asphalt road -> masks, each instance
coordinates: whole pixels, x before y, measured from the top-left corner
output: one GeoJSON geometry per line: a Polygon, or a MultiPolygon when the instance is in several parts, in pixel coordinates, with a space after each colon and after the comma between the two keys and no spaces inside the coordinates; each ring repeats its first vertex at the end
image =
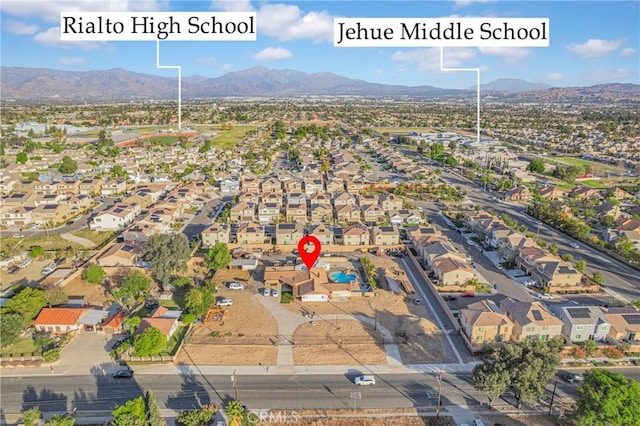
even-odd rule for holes
{"type": "MultiPolygon", "coordinates": [[[[3,410],[7,413],[16,413],[25,408],[34,406],[46,412],[71,410],[72,404],[79,411],[107,410],[141,394],[147,389],[152,389],[162,407],[178,410],[193,408],[208,403],[218,404],[236,397],[230,376],[174,375],[147,375],[139,374],[133,379],[114,379],[98,372],[93,376],[82,376],[68,377],[57,376],[4,378],[1,385],[3,410]]],[[[352,408],[355,402],[357,408],[402,408],[435,406],[436,400],[427,396],[427,392],[438,391],[437,377],[433,373],[389,375],[378,375],[376,386],[358,387],[353,384],[353,377],[361,372],[351,371],[341,375],[273,375],[237,376],[237,397],[250,408],[269,409],[329,409],[352,408]]],[[[470,374],[456,375],[444,374],[442,386],[442,405],[468,406],[473,407],[487,402],[485,395],[473,389],[470,374]]],[[[558,380],[556,392],[556,402],[568,397],[575,397],[577,385],[558,380]]],[[[636,369],[616,369],[634,380],[640,379],[640,372],[636,369]]],[[[504,405],[513,402],[510,395],[506,393],[505,400],[495,402],[504,405]]],[[[550,398],[554,382],[547,385],[546,401],[550,398]]]]}
{"type": "MultiPolygon", "coordinates": [[[[587,264],[586,273],[591,274],[595,271],[603,272],[605,286],[631,301],[640,299],[640,286],[639,271],[560,232],[545,224],[540,224],[539,229],[539,236],[550,244],[555,243],[559,248],[561,253],[572,253],[576,259],[584,259],[587,264]],[[569,244],[573,242],[579,245],[578,249],[573,248],[569,244]]],[[[459,185],[467,191],[467,199],[486,208],[491,208],[498,211],[503,211],[520,223],[524,224],[533,232],[538,233],[538,226],[533,218],[524,213],[524,206],[505,203],[498,203],[492,199],[492,194],[483,192],[481,188],[465,179],[447,171],[443,171],[441,178],[446,182],[452,185],[459,185]]]]}

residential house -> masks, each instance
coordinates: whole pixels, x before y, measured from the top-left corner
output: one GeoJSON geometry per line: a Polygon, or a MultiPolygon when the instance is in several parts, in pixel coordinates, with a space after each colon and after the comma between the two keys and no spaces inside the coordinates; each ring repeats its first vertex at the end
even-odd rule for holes
{"type": "Polygon", "coordinates": [[[309,196],[315,193],[324,191],[324,184],[322,179],[316,178],[305,178],[304,181],[304,192],[309,196]]]}
{"type": "Polygon", "coordinates": [[[604,315],[605,320],[610,323],[609,337],[618,341],[623,341],[637,344],[637,341],[640,340],[640,313],[636,311],[628,311],[612,309],[610,308],[604,315]]]}
{"type": "Polygon", "coordinates": [[[221,192],[225,194],[234,194],[240,191],[240,183],[237,179],[233,178],[235,179],[228,178],[220,182],[220,184],[221,192]]]}
{"type": "Polygon", "coordinates": [[[230,213],[229,217],[231,222],[254,221],[256,220],[256,205],[252,203],[240,202],[230,208],[230,213]]]}
{"type": "Polygon", "coordinates": [[[307,196],[305,193],[301,192],[292,192],[287,194],[286,198],[287,202],[287,204],[306,204],[307,196]]]}
{"type": "Polygon", "coordinates": [[[93,203],[93,199],[88,195],[71,195],[66,199],[61,201],[62,204],[67,204],[72,211],[82,211],[88,209],[93,203]]]}
{"type": "Polygon", "coordinates": [[[150,327],[154,327],[160,330],[168,339],[177,331],[179,324],[179,319],[182,314],[182,311],[170,310],[162,306],[159,306],[147,317],[141,319],[140,324],[136,330],[135,335],[140,334],[150,327]]]}
{"type": "Polygon", "coordinates": [[[617,200],[624,200],[633,198],[633,195],[619,187],[613,187],[608,190],[606,194],[606,197],[612,197],[616,199],[617,200]]]}
{"type": "Polygon", "coordinates": [[[438,280],[440,285],[463,285],[475,277],[472,267],[464,260],[452,256],[444,258],[436,259],[433,264],[433,270],[438,280]]]}
{"type": "Polygon", "coordinates": [[[30,180],[22,180],[20,181],[15,183],[13,189],[14,193],[26,193],[33,194],[34,192],[35,186],[39,183],[38,181],[30,180]]]}
{"type": "Polygon", "coordinates": [[[213,223],[203,231],[201,239],[203,248],[210,248],[214,246],[217,242],[228,244],[230,241],[230,227],[228,224],[220,223],[213,223]]]}
{"type": "Polygon", "coordinates": [[[394,225],[400,225],[404,224],[409,225],[416,225],[422,223],[422,217],[418,214],[407,209],[402,209],[400,210],[392,211],[388,212],[390,223],[394,225]]]}
{"type": "Polygon", "coordinates": [[[33,202],[36,207],[39,205],[50,204],[59,204],[62,200],[66,199],[64,195],[54,194],[40,194],[42,195],[38,195],[34,198],[33,202]]]}
{"type": "Polygon", "coordinates": [[[252,203],[256,205],[260,204],[260,194],[256,192],[244,192],[246,193],[241,193],[238,197],[238,202],[252,203]]]}
{"type": "Polygon", "coordinates": [[[442,232],[438,229],[432,226],[412,226],[407,229],[407,234],[411,242],[416,250],[418,245],[417,242],[421,237],[427,236],[429,237],[434,236],[440,238],[442,237],[442,232]]]}
{"type": "Polygon", "coordinates": [[[120,243],[115,243],[97,259],[98,264],[105,267],[132,267],[137,265],[139,259],[141,259],[144,252],[141,245],[131,242],[124,242],[120,243]]]}
{"type": "Polygon", "coordinates": [[[510,298],[505,298],[500,303],[500,307],[514,324],[513,333],[514,340],[519,341],[530,339],[539,340],[545,342],[551,339],[562,335],[563,322],[546,309],[544,305],[538,301],[530,302],[522,302],[516,301],[510,298]]]}
{"type": "Polygon", "coordinates": [[[67,195],[72,195],[80,193],[79,186],[80,181],[74,180],[69,181],[62,181],[58,182],[57,186],[57,190],[58,194],[67,195]]]}
{"type": "Polygon", "coordinates": [[[615,221],[621,216],[622,212],[619,206],[612,204],[608,202],[603,202],[603,203],[593,208],[598,218],[602,218],[605,216],[611,216],[615,221]]]}
{"type": "Polygon", "coordinates": [[[312,194],[309,198],[309,201],[310,205],[323,205],[331,207],[331,200],[330,196],[324,193],[319,192],[319,193],[312,194]]]}
{"type": "Polygon", "coordinates": [[[7,227],[17,226],[22,227],[33,223],[32,207],[16,207],[8,206],[10,207],[2,212],[2,220],[0,221],[0,225],[7,227]]]}
{"type": "Polygon", "coordinates": [[[101,231],[117,230],[125,227],[133,221],[137,215],[134,209],[118,205],[100,212],[91,220],[89,226],[92,230],[101,231]]]}
{"type": "Polygon", "coordinates": [[[0,204],[2,206],[27,207],[35,207],[34,201],[36,196],[31,193],[13,193],[13,194],[3,197],[0,204]]]}
{"type": "Polygon", "coordinates": [[[281,194],[278,194],[270,192],[271,193],[263,193],[259,198],[260,205],[261,204],[266,204],[270,203],[273,204],[277,204],[278,206],[282,206],[283,202],[283,198],[281,194]]]}
{"type": "Polygon", "coordinates": [[[240,244],[265,244],[265,231],[264,227],[259,225],[252,222],[243,222],[239,224],[237,231],[237,242],[240,244]]]}
{"type": "Polygon", "coordinates": [[[82,326],[78,323],[80,318],[86,309],[84,308],[74,308],[54,307],[52,308],[44,307],[33,322],[36,332],[46,333],[47,332],[56,335],[63,335],[71,332],[80,330],[82,326]]]}
{"type": "Polygon", "coordinates": [[[86,179],[79,182],[78,189],[80,194],[91,195],[96,195],[100,194],[102,185],[102,180],[98,179],[86,179]]]}
{"type": "Polygon", "coordinates": [[[479,346],[492,343],[501,343],[510,340],[513,331],[514,325],[504,312],[491,300],[484,300],[470,304],[465,308],[460,309],[460,321],[463,331],[471,343],[479,346]]]}
{"type": "Polygon", "coordinates": [[[345,223],[355,223],[361,221],[361,214],[360,210],[357,206],[349,205],[345,205],[340,207],[336,207],[336,217],[338,222],[345,223]]]}
{"type": "Polygon", "coordinates": [[[348,206],[346,205],[355,206],[356,204],[356,200],[354,196],[348,193],[344,192],[340,192],[340,193],[335,194],[333,200],[333,204],[336,208],[336,211],[339,207],[348,206]]]}
{"type": "Polygon", "coordinates": [[[296,193],[301,193],[303,190],[303,183],[301,180],[297,179],[291,179],[284,182],[284,187],[285,191],[287,194],[296,193]]]}
{"type": "Polygon", "coordinates": [[[554,313],[563,323],[562,330],[562,334],[568,342],[582,342],[588,340],[603,341],[607,339],[611,324],[604,318],[604,313],[600,307],[589,305],[579,305],[574,302],[567,305],[551,305],[550,308],[554,313]]]}
{"type": "Polygon", "coordinates": [[[562,199],[565,195],[565,191],[561,190],[554,186],[548,185],[547,186],[541,187],[538,191],[540,197],[544,199],[555,200],[562,199]]]}
{"type": "Polygon", "coordinates": [[[40,204],[32,210],[32,217],[34,222],[46,225],[53,225],[65,222],[69,218],[70,212],[70,207],[65,204],[40,204]]]}
{"type": "Polygon", "coordinates": [[[260,182],[258,178],[246,176],[241,179],[241,191],[244,192],[259,192],[260,190],[260,182]]]}
{"type": "Polygon", "coordinates": [[[58,183],[54,182],[35,181],[33,187],[33,193],[37,195],[41,195],[58,194],[58,183]]]}
{"type": "Polygon", "coordinates": [[[376,205],[380,204],[379,203],[379,197],[378,195],[370,194],[361,194],[357,196],[358,200],[358,204],[361,209],[362,209],[367,206],[376,205]]]}
{"type": "Polygon", "coordinates": [[[165,224],[159,224],[144,219],[137,222],[123,232],[122,236],[125,242],[134,243],[146,244],[151,236],[161,233],[167,232],[168,230],[165,224]]]}
{"type": "Polygon", "coordinates": [[[281,203],[267,203],[259,206],[258,212],[258,220],[260,224],[267,224],[274,223],[281,218],[281,203]]]}
{"type": "Polygon", "coordinates": [[[403,202],[402,199],[394,194],[384,194],[380,196],[379,201],[380,205],[385,212],[390,212],[395,211],[402,210],[403,206],[403,202]]]}
{"type": "Polygon", "coordinates": [[[485,236],[485,242],[492,247],[497,248],[501,245],[508,236],[514,233],[512,229],[501,223],[496,223],[494,222],[490,228],[484,230],[483,233],[485,236]]]}
{"type": "Polygon", "coordinates": [[[347,246],[353,246],[366,245],[370,244],[370,234],[369,229],[365,226],[361,224],[353,224],[343,229],[343,244],[347,246]]]}
{"type": "Polygon", "coordinates": [[[373,226],[372,233],[372,244],[378,246],[393,245],[397,245],[400,243],[400,239],[398,230],[397,226],[373,226]]]}
{"type": "Polygon", "coordinates": [[[102,183],[100,193],[104,196],[111,196],[125,193],[127,189],[126,181],[121,180],[112,179],[102,183]]]}
{"type": "Polygon", "coordinates": [[[535,245],[535,241],[517,232],[513,232],[501,240],[498,246],[498,250],[502,257],[509,263],[514,264],[521,250],[527,247],[531,247],[535,245]]]}
{"type": "Polygon", "coordinates": [[[310,211],[310,218],[312,223],[316,223],[327,222],[333,220],[333,209],[330,205],[322,204],[317,205],[312,205],[310,211]]]}
{"type": "Polygon", "coordinates": [[[587,186],[579,185],[570,190],[568,194],[568,197],[583,200],[590,199],[592,200],[597,199],[601,199],[602,197],[599,191],[593,188],[587,186]]]}
{"type": "Polygon", "coordinates": [[[288,204],[285,208],[285,217],[286,221],[292,222],[307,223],[307,210],[306,203],[302,204],[288,204]]]}
{"type": "Polygon", "coordinates": [[[557,291],[561,291],[564,287],[575,287],[581,285],[582,279],[582,273],[578,272],[570,263],[562,261],[551,261],[549,262],[538,262],[532,272],[532,277],[536,282],[538,287],[545,289],[546,292],[552,293],[557,291]]]}
{"type": "Polygon", "coordinates": [[[304,235],[303,225],[300,223],[285,223],[281,224],[276,224],[276,244],[281,245],[297,245],[299,241],[304,235]]]}
{"type": "Polygon", "coordinates": [[[386,215],[384,210],[377,204],[368,205],[361,207],[362,215],[362,221],[367,224],[376,224],[382,222],[386,220],[386,215]]]}
{"type": "Polygon", "coordinates": [[[531,245],[521,249],[517,258],[516,259],[516,266],[526,273],[531,274],[538,263],[551,262],[560,260],[560,258],[543,249],[536,245],[531,245]]]}
{"type": "Polygon", "coordinates": [[[267,193],[271,192],[275,194],[283,194],[282,182],[278,179],[274,177],[270,177],[262,181],[261,187],[262,193],[267,193]]]}
{"type": "Polygon", "coordinates": [[[449,241],[437,241],[437,242],[424,246],[415,247],[418,253],[429,269],[434,269],[435,263],[436,260],[446,258],[454,258],[462,262],[466,260],[465,254],[460,253],[449,241]]]}
{"type": "Polygon", "coordinates": [[[353,194],[358,194],[363,192],[367,189],[368,185],[364,182],[363,181],[347,180],[346,183],[346,189],[348,193],[353,194]]]}
{"type": "Polygon", "coordinates": [[[345,187],[344,182],[342,179],[335,178],[331,178],[327,180],[326,185],[326,192],[329,194],[336,194],[341,193],[345,191],[345,187]]]}
{"type": "Polygon", "coordinates": [[[526,203],[532,200],[532,194],[530,190],[525,186],[521,186],[505,190],[500,193],[500,198],[505,201],[522,202],[526,203]]]}
{"type": "Polygon", "coordinates": [[[333,230],[324,224],[318,224],[312,226],[308,234],[316,237],[320,241],[321,245],[329,245],[334,244],[334,234],[333,230]]]}

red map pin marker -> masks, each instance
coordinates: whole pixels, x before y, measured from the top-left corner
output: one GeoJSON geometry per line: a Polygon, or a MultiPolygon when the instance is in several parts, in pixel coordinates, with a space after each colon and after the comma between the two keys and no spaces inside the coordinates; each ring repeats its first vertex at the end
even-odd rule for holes
{"type": "Polygon", "coordinates": [[[321,249],[321,243],[315,236],[307,235],[300,240],[298,244],[298,251],[303,261],[307,267],[307,269],[311,269],[317,260],[319,256],[321,249]],[[314,244],[314,250],[311,252],[307,252],[304,247],[309,243],[314,244]]]}

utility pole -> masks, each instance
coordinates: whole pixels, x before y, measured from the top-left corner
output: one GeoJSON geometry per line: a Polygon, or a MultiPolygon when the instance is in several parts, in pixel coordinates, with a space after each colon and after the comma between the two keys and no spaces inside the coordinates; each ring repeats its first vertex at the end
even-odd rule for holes
{"type": "Polygon", "coordinates": [[[558,381],[558,377],[556,374],[555,381],[552,396],[549,409],[549,415],[553,414],[552,413],[553,405],[556,392],[556,389],[558,381]]]}
{"type": "Polygon", "coordinates": [[[438,384],[438,394],[436,412],[436,418],[439,418],[440,408],[441,402],[441,398],[442,378],[442,371],[440,371],[438,378],[437,376],[438,384]]]}
{"type": "Polygon", "coordinates": [[[238,396],[237,383],[236,370],[234,369],[231,379],[233,383],[233,385],[235,400],[238,401],[238,396]]]}

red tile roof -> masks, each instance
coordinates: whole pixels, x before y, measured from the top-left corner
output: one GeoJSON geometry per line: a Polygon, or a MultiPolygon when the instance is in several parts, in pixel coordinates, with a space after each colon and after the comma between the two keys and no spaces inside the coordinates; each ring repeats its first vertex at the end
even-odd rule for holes
{"type": "Polygon", "coordinates": [[[80,317],[85,310],[84,308],[43,308],[34,322],[34,325],[76,325],[80,317]]]}

